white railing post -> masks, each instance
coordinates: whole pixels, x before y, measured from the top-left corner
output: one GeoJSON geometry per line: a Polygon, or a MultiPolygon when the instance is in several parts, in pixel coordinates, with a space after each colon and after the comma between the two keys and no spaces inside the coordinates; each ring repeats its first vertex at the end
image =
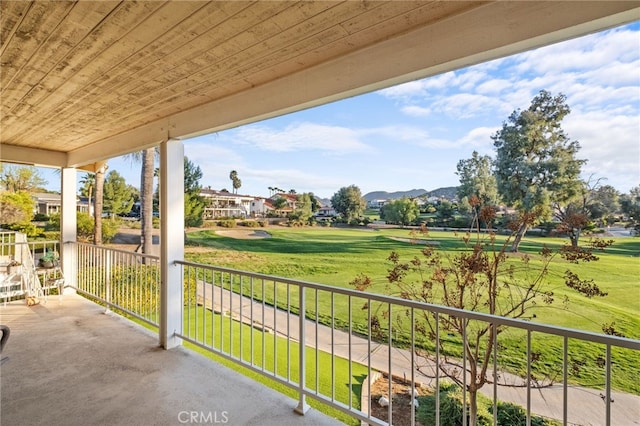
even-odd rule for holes
{"type": "Polygon", "coordinates": [[[110,312],[110,305],[112,300],[111,295],[112,290],[111,287],[111,263],[112,259],[110,251],[107,250],[103,259],[100,260],[104,262],[105,280],[105,313],[110,312]]]}
{"type": "Polygon", "coordinates": [[[299,375],[298,404],[294,411],[299,414],[304,415],[309,410],[309,406],[306,402],[306,399],[304,391],[306,380],[306,344],[305,321],[306,316],[305,299],[305,287],[300,285],[299,292],[299,352],[299,375]]]}

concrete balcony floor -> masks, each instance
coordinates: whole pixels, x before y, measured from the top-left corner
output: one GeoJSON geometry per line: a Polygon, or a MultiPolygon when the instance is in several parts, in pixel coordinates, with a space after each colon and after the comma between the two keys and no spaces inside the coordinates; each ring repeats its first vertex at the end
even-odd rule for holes
{"type": "Polygon", "coordinates": [[[104,314],[104,309],[74,294],[69,294],[59,303],[57,297],[50,297],[48,302],[28,308],[23,300],[0,305],[0,322],[11,327],[11,336],[2,354],[3,361],[0,370],[1,402],[0,425],[35,424],[58,425],[175,425],[193,423],[244,425],[328,425],[341,423],[312,409],[304,417],[294,413],[295,401],[248,378],[185,348],[177,348],[167,351],[159,348],[157,335],[115,314],[104,314]]]}

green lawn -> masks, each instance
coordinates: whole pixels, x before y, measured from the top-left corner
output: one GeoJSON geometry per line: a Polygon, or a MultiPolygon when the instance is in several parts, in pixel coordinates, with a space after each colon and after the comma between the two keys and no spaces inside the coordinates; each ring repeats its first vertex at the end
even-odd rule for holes
{"type": "MultiPolygon", "coordinates": [[[[409,231],[402,229],[383,230],[324,228],[306,228],[302,229],[273,227],[267,229],[273,238],[258,240],[243,240],[219,236],[213,231],[204,231],[188,234],[188,245],[207,247],[206,252],[199,248],[197,253],[187,253],[188,260],[331,285],[345,287],[360,273],[365,273],[374,279],[371,291],[388,294],[393,292],[386,287],[387,257],[392,250],[408,259],[418,253],[422,246],[392,239],[409,237],[409,231]]],[[[553,261],[546,288],[553,290],[556,302],[550,307],[540,304],[529,312],[536,317],[532,321],[597,332],[601,332],[602,324],[615,322],[615,328],[629,338],[640,338],[640,288],[637,283],[640,272],[640,238],[619,238],[606,252],[599,254],[600,261],[578,265],[573,265],[558,259],[553,261]],[[603,298],[588,299],[565,287],[561,278],[566,269],[572,269],[583,277],[592,278],[608,295],[603,298]],[[569,298],[568,304],[561,303],[565,295],[569,298]]],[[[574,374],[573,381],[584,385],[599,386],[603,381],[602,368],[594,368],[603,352],[602,348],[571,343],[571,362],[575,365],[586,365],[574,374]]],[[[635,366],[640,365],[640,355],[633,353],[614,351],[614,387],[640,394],[635,366]]],[[[523,333],[512,330],[501,335],[502,358],[511,370],[522,372],[524,364],[516,361],[511,366],[509,360],[523,357],[523,333]]],[[[554,338],[534,335],[534,350],[541,352],[539,374],[552,374],[561,353],[552,345],[554,338]]],[[[450,232],[431,232],[428,239],[438,244],[439,250],[449,253],[465,249],[460,236],[450,232]]],[[[560,247],[566,240],[555,238],[526,237],[521,244],[521,253],[530,254],[534,262],[543,244],[554,247],[560,247]]],[[[353,302],[352,309],[355,330],[366,325],[366,312],[361,309],[362,302],[353,302]]],[[[317,297],[320,320],[328,318],[323,313],[329,312],[331,300],[321,294],[317,297]]],[[[345,320],[347,313],[346,298],[338,298],[334,300],[337,316],[345,320]]],[[[315,294],[309,293],[307,312],[313,316],[315,311],[315,294]]],[[[272,299],[272,290],[267,289],[267,302],[272,299]]],[[[286,299],[278,293],[278,300],[286,299]]],[[[521,262],[517,257],[510,261],[521,262]]]]}

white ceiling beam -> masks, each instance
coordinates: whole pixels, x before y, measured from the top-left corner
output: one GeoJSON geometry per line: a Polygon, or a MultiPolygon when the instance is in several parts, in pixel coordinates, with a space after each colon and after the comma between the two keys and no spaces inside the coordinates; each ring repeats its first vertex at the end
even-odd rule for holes
{"type": "Polygon", "coordinates": [[[67,154],[62,152],[46,150],[34,148],[15,146],[17,145],[0,144],[0,157],[3,162],[14,163],[28,165],[38,165],[50,167],[64,167],[67,163],[67,154]]]}

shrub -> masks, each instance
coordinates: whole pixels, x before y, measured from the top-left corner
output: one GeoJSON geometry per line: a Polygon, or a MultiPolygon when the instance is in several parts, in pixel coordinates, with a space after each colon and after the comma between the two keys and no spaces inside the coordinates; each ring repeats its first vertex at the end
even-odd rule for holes
{"type": "MultiPolygon", "coordinates": [[[[77,215],[77,239],[84,241],[91,241],[93,237],[94,227],[94,218],[87,213],[82,213],[78,212],[77,215]]],[[[59,220],[59,217],[56,219],[59,220]]]]}
{"type": "Polygon", "coordinates": [[[236,221],[232,219],[227,219],[219,221],[219,226],[227,228],[232,228],[236,227],[236,221]]]}
{"type": "Polygon", "coordinates": [[[247,220],[239,222],[239,226],[242,226],[252,228],[258,227],[260,225],[254,220],[247,220]]]}
{"type": "Polygon", "coordinates": [[[352,218],[354,219],[349,220],[348,224],[351,226],[359,226],[361,222],[360,223],[360,219],[356,218],[352,218]]]}
{"type": "Polygon", "coordinates": [[[37,238],[41,237],[44,229],[40,228],[29,222],[21,222],[12,224],[6,226],[8,229],[26,234],[30,238],[37,238]]]}
{"type": "MultiPolygon", "coordinates": [[[[527,426],[527,421],[526,412],[524,408],[516,404],[504,402],[497,402],[497,425],[522,426],[527,426]]],[[[531,426],[544,426],[549,424],[544,418],[536,416],[531,416],[531,426]]],[[[493,413],[493,407],[491,404],[488,409],[490,413],[493,413]]]]}
{"type": "MultiPolygon", "coordinates": [[[[462,391],[459,386],[448,382],[440,383],[440,426],[462,426],[463,422],[463,414],[462,391]]],[[[435,417],[436,398],[435,394],[419,398],[419,405],[415,418],[423,424],[436,424],[435,417]]],[[[478,413],[477,426],[488,426],[492,424],[492,418],[487,409],[487,404],[488,400],[480,395],[478,395],[478,413]]],[[[467,424],[469,424],[468,413],[467,415],[467,424]]],[[[468,397],[467,399],[467,410],[468,408],[468,397]]]]}
{"type": "MultiPolygon", "coordinates": [[[[440,426],[462,426],[463,415],[462,392],[460,387],[452,383],[446,382],[440,384],[440,426]]],[[[524,408],[513,403],[497,402],[497,426],[526,426],[526,412],[524,408]]],[[[435,424],[435,394],[419,397],[419,406],[416,413],[416,419],[423,424],[435,424]]],[[[478,399],[478,417],[477,426],[488,426],[493,424],[493,404],[489,399],[479,394],[478,399]]],[[[531,426],[544,426],[556,424],[538,416],[531,416],[531,426]]],[[[470,424],[468,416],[466,424],[470,424]]],[[[467,411],[469,402],[467,396],[467,411]]]]}
{"type": "Polygon", "coordinates": [[[103,221],[102,228],[102,239],[104,243],[108,243],[114,238],[118,231],[119,221],[115,220],[107,220],[103,221]]]}
{"type": "MultiPolygon", "coordinates": [[[[94,232],[94,218],[87,213],[77,212],[77,236],[80,241],[92,241],[94,232]]],[[[112,219],[102,221],[102,238],[103,242],[107,243],[111,241],[117,233],[119,221],[112,219]]]]}
{"type": "Polygon", "coordinates": [[[49,241],[54,240],[60,240],[60,232],[56,231],[44,231],[42,234],[42,238],[49,241]]]}
{"type": "Polygon", "coordinates": [[[48,215],[40,213],[36,213],[33,218],[32,221],[37,222],[48,222],[50,219],[48,215]]]}

